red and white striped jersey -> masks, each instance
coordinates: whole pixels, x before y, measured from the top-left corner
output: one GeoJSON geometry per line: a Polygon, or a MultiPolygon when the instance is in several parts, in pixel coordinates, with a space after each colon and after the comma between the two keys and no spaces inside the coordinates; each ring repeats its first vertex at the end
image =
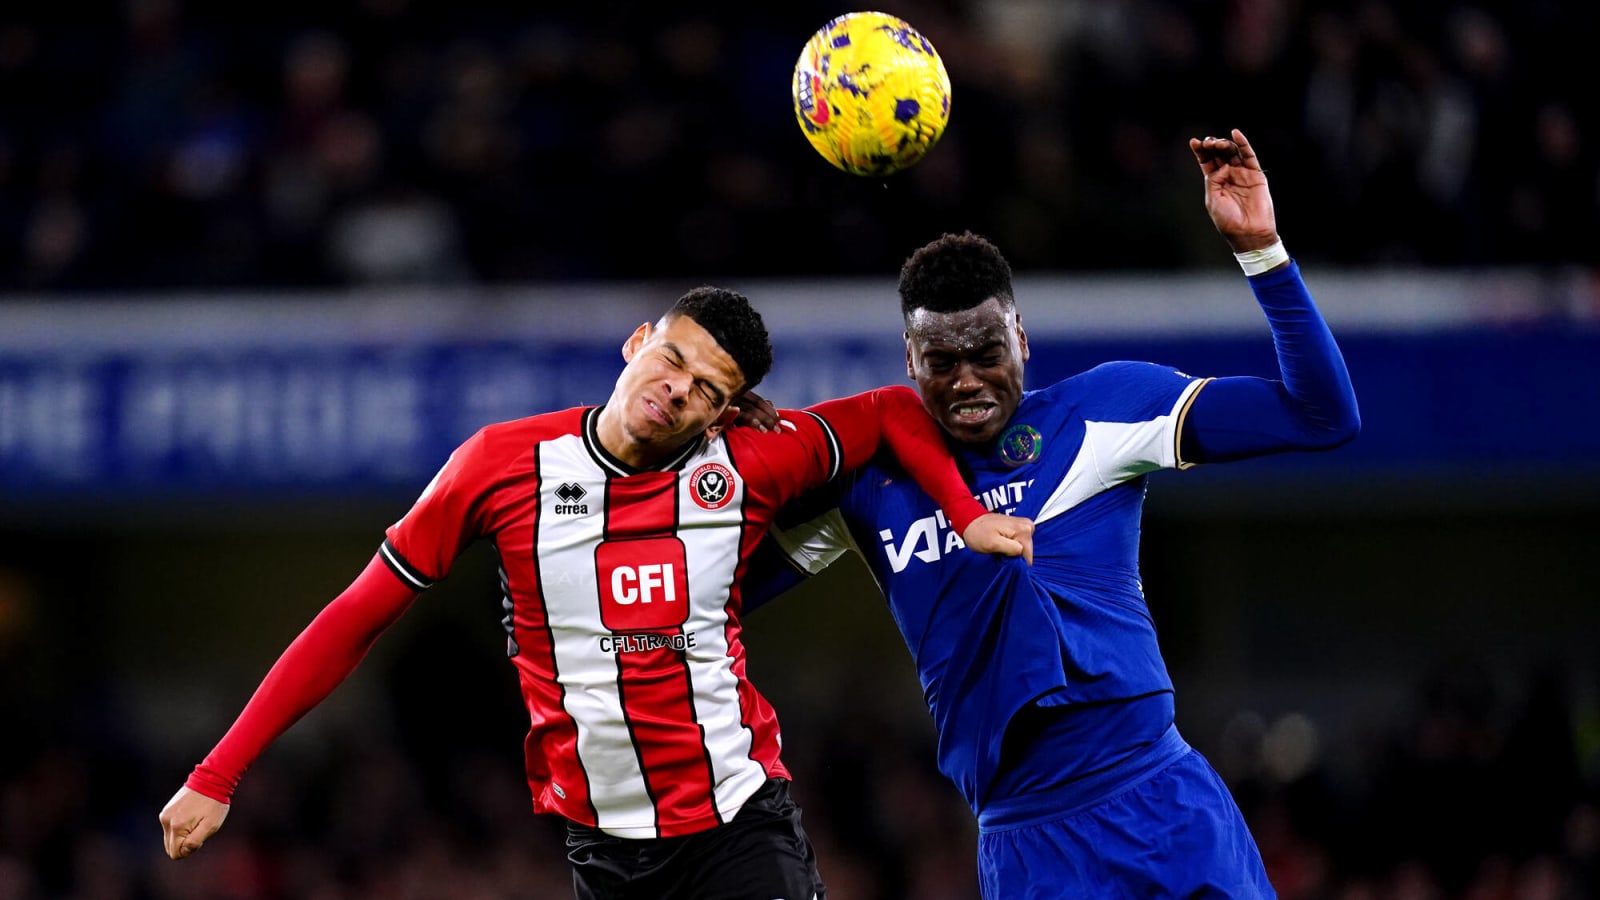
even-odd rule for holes
{"type": "Polygon", "coordinates": [[[525,744],[527,772],[536,812],[552,812],[625,838],[667,837],[700,831],[730,819],[768,777],[788,775],[779,758],[781,740],[774,710],[747,680],[738,587],[748,560],[781,504],[837,475],[845,458],[860,462],[875,448],[877,428],[863,429],[848,420],[884,414],[867,398],[856,412],[845,400],[824,406],[834,425],[814,413],[788,413],[792,427],[766,433],[736,428],[712,440],[697,440],[657,471],[637,471],[608,454],[596,436],[599,408],[572,409],[486,427],[458,448],[403,519],[389,528],[381,553],[395,573],[421,590],[446,575],[459,553],[478,537],[493,541],[502,566],[509,648],[532,724],[525,744]],[[846,450],[840,440],[863,442],[869,429],[871,446],[846,450]]]}

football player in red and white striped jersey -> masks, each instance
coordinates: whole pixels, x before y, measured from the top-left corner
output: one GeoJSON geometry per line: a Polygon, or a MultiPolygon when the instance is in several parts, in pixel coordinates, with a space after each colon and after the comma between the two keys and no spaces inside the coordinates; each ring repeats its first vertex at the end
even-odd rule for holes
{"type": "Polygon", "coordinates": [[[456,450],[353,584],[327,606],[281,656],[232,727],[161,813],[166,851],[175,860],[195,852],[221,825],[240,777],[266,746],[347,677],[382,632],[477,539],[488,539],[500,555],[508,647],[532,725],[524,747],[534,810],[562,815],[569,821],[569,849],[578,897],[806,898],[825,894],[794,803],[789,799],[774,710],[746,677],[739,585],[749,557],[782,504],[866,462],[884,444],[928,491],[972,550],[1019,555],[1030,550],[1031,522],[987,513],[968,492],[935,426],[910,388],[886,388],[784,414],[781,427],[725,429],[738,412],[732,401],[767,374],[772,352],[760,315],[738,293],[708,286],[686,293],[659,322],[641,325],[621,348],[626,364],[607,403],[486,426],[456,450]]]}

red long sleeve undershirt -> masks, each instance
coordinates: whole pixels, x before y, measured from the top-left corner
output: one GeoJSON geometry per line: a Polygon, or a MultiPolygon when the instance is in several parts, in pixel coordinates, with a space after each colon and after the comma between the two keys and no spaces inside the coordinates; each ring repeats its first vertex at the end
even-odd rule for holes
{"type": "Polygon", "coordinates": [[[231,728],[185,782],[190,789],[226,804],[246,769],[268,745],[329,694],[355,669],[379,636],[407,610],[417,594],[388,568],[381,558],[375,555],[360,575],[313,620],[279,657],[231,728]]]}
{"type": "Polygon", "coordinates": [[[927,414],[916,391],[907,386],[888,386],[842,399],[825,401],[807,408],[825,419],[841,437],[844,472],[865,465],[881,444],[889,448],[908,475],[942,508],[957,534],[963,534],[972,522],[989,511],[974,499],[949,451],[938,424],[927,414]]]}

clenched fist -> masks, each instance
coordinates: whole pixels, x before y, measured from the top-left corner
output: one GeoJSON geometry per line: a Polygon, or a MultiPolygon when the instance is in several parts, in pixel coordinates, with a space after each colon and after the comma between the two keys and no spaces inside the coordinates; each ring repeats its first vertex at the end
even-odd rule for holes
{"type": "Polygon", "coordinates": [[[169,857],[175,860],[184,858],[199,850],[206,840],[221,827],[229,810],[229,805],[207,797],[184,786],[169,801],[158,816],[163,830],[164,847],[169,857]]]}

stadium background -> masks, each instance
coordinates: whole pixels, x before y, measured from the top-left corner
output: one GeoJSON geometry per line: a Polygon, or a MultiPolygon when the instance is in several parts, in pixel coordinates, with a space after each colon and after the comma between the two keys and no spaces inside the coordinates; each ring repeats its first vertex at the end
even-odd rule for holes
{"type": "MultiPolygon", "coordinates": [[[[132,0],[10,6],[0,17],[0,635],[0,898],[567,897],[558,831],[530,814],[518,767],[523,718],[500,644],[492,559],[480,548],[394,628],[353,679],[274,747],[248,776],[220,839],[181,866],[163,859],[154,813],[227,724],[281,647],[358,570],[452,445],[482,422],[604,397],[624,334],[688,286],[710,280],[746,289],[772,320],[780,354],[767,394],[789,405],[899,379],[892,275],[907,252],[944,229],[973,228],[997,239],[1018,268],[1035,386],[1104,358],[1150,358],[1198,372],[1271,372],[1265,331],[1202,208],[1185,138],[1242,126],[1266,160],[1284,233],[1349,355],[1367,430],[1345,451],[1154,478],[1144,548],[1146,586],[1178,687],[1180,725],[1234,786],[1286,898],[1571,898],[1600,896],[1600,601],[1594,558],[1600,530],[1600,145],[1587,56],[1600,11],[1580,2],[1115,2],[1024,0],[883,4],[929,34],[950,69],[955,92],[950,132],[917,170],[878,182],[830,170],[800,139],[788,105],[789,70],[806,36],[841,8],[818,5],[589,3],[552,9],[399,0],[233,7],[132,0]]],[[[839,898],[973,898],[970,815],[931,768],[931,734],[904,651],[859,567],[845,567],[750,619],[751,674],[778,707],[807,820],[839,898]]]]}

